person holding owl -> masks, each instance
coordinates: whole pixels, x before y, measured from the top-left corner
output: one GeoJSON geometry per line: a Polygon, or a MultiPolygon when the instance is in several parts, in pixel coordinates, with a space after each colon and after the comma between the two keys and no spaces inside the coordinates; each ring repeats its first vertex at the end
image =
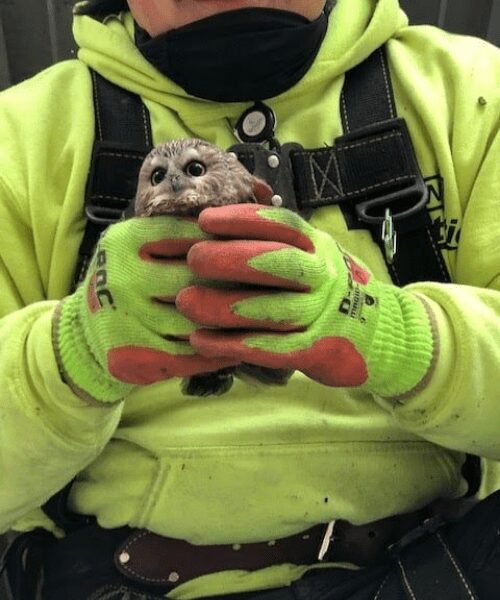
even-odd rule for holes
{"type": "MultiPolygon", "coordinates": [[[[454,36],[430,27],[411,27],[396,0],[109,0],[87,0],[74,5],[74,32],[79,58],[63,62],[0,94],[0,386],[0,527],[19,533],[2,563],[15,600],[112,600],[225,598],[233,600],[495,599],[500,565],[500,375],[499,99],[500,57],[497,49],[477,39],[454,36]],[[80,266],[78,287],[70,287],[92,205],[83,206],[89,179],[100,159],[118,162],[98,183],[104,187],[114,171],[127,185],[138,180],[137,157],[131,147],[105,145],[109,114],[120,130],[131,129],[127,99],[140,98],[141,130],[150,149],[175,139],[204,141],[177,144],[175,167],[159,149],[144,162],[137,197],[138,215],[109,226],[80,266]],[[237,158],[267,182],[220,206],[220,193],[201,213],[191,190],[185,198],[190,208],[169,214],[165,186],[175,193],[208,173],[207,142],[231,151],[229,163],[237,158]],[[239,371],[243,366],[286,375],[276,386],[243,377],[206,396],[183,394],[180,381],[239,371]],[[107,113],[97,110],[98,79],[126,94],[107,113]],[[428,259],[435,262],[436,278],[400,278],[402,260],[418,273],[428,259]],[[370,72],[379,78],[370,100],[356,106],[370,72]],[[426,242],[416,250],[414,190],[420,193],[418,225],[426,242]],[[308,208],[299,201],[307,188],[308,208]]],[[[96,199],[121,207],[119,195],[112,190],[96,199]]]]}

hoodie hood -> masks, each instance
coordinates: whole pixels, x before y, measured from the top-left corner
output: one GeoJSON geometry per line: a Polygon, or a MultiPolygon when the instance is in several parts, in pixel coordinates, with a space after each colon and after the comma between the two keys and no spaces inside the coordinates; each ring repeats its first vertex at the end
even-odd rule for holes
{"type": "MultiPolygon", "coordinates": [[[[115,15],[109,15],[102,21],[87,15],[74,15],[73,33],[79,49],[78,58],[107,79],[123,88],[139,95],[145,99],[171,108],[180,115],[191,114],[193,110],[214,111],[214,118],[222,109],[226,114],[232,110],[228,103],[222,105],[191,96],[178,85],[166,77],[147,61],[135,45],[135,23],[129,11],[122,11],[115,15]]],[[[407,25],[407,19],[396,0],[339,0],[330,16],[327,34],[315,61],[304,77],[290,89],[273,100],[278,103],[282,100],[289,102],[298,97],[302,99],[311,93],[316,93],[326,79],[330,80],[353,68],[394,35],[398,30],[407,25]]],[[[241,103],[233,103],[236,115],[241,109],[241,103]]]]}

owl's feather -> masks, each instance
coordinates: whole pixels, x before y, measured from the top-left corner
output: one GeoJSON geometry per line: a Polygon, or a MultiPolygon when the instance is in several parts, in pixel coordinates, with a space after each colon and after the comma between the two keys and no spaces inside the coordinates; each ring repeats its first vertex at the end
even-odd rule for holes
{"type": "MultiPolygon", "coordinates": [[[[157,215],[197,216],[204,208],[242,203],[253,203],[270,204],[273,193],[269,185],[249,173],[233,153],[224,152],[216,146],[197,139],[186,139],[172,141],[158,146],[146,157],[140,171],[135,204],[136,215],[140,217],[149,217],[157,215]]],[[[270,369],[247,364],[243,364],[239,367],[196,376],[184,380],[182,390],[187,395],[197,396],[218,395],[223,394],[231,388],[234,376],[255,383],[285,385],[291,375],[291,371],[270,369]]]]}

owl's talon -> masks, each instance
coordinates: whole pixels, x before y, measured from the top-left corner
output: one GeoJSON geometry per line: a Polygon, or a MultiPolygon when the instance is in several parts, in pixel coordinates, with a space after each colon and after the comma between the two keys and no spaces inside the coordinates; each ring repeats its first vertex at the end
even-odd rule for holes
{"type": "Polygon", "coordinates": [[[182,382],[181,390],[184,395],[200,397],[205,397],[213,395],[218,396],[223,394],[230,390],[233,384],[234,379],[231,373],[220,371],[217,372],[193,376],[189,378],[185,378],[182,382]]]}

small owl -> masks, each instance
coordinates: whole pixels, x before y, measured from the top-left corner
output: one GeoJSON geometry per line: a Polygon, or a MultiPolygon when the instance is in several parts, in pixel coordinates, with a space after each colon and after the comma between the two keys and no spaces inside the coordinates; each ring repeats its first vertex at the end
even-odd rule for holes
{"type": "Polygon", "coordinates": [[[142,166],[139,177],[135,208],[136,216],[149,216],[158,215],[197,216],[206,207],[250,202],[254,203],[271,204],[272,190],[266,182],[251,175],[239,161],[234,153],[224,152],[216,146],[197,139],[175,140],[156,147],[146,158],[142,166]]]}
{"type": "MultiPolygon", "coordinates": [[[[140,171],[135,203],[135,216],[148,217],[156,215],[198,216],[203,208],[242,203],[253,203],[270,204],[274,192],[267,183],[250,174],[238,160],[234,153],[225,152],[216,146],[197,139],[175,140],[156,147],[145,159],[140,171]]],[[[249,381],[280,385],[286,384],[293,371],[265,368],[242,363],[239,367],[226,369],[212,373],[190,377],[183,381],[182,391],[187,395],[196,396],[221,395],[231,388],[234,376],[249,381]]]]}

